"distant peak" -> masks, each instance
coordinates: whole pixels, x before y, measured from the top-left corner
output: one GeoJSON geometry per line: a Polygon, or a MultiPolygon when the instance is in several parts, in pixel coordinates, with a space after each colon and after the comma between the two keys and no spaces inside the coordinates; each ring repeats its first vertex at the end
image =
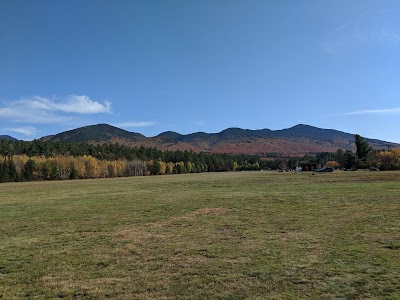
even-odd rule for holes
{"type": "Polygon", "coordinates": [[[161,133],[162,134],[178,134],[181,135],[179,133],[172,131],[166,131],[161,133]]]}
{"type": "Polygon", "coordinates": [[[161,137],[170,136],[182,136],[182,135],[176,132],[172,131],[166,131],[161,133],[157,136],[163,136],[161,137]]]}
{"type": "Polygon", "coordinates": [[[220,133],[229,132],[244,131],[246,130],[238,127],[231,127],[226,129],[225,129],[220,132],[220,133]]]}
{"type": "Polygon", "coordinates": [[[302,124],[298,124],[289,128],[316,128],[318,127],[310,126],[312,125],[302,124]]]}
{"type": "Polygon", "coordinates": [[[104,127],[115,128],[122,129],[115,126],[109,124],[103,123],[101,123],[99,124],[86,126],[89,127],[104,127]]]}
{"type": "Polygon", "coordinates": [[[16,141],[17,139],[11,136],[7,135],[0,135],[0,140],[3,139],[9,140],[12,141],[16,141]]]}

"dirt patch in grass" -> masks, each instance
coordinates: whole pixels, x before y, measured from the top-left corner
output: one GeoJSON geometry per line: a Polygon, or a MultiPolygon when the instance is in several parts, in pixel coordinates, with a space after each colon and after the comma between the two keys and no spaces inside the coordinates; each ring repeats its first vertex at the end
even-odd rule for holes
{"type": "Polygon", "coordinates": [[[225,208],[202,208],[197,210],[196,210],[187,214],[187,216],[193,216],[210,215],[220,215],[225,214],[231,211],[231,209],[225,208]]]}
{"type": "Polygon", "coordinates": [[[176,225],[183,222],[193,221],[197,218],[205,217],[210,216],[219,216],[227,214],[233,210],[226,208],[210,208],[206,207],[182,214],[171,217],[165,220],[161,220],[152,224],[154,226],[167,226],[176,225]]]}

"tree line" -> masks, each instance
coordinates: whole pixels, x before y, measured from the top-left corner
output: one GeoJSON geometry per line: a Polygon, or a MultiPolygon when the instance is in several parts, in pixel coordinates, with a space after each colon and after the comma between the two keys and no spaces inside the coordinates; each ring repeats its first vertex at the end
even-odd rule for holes
{"type": "Polygon", "coordinates": [[[18,141],[0,140],[0,182],[42,180],[71,179],[154,175],[228,171],[243,170],[259,170],[259,158],[255,156],[218,154],[214,153],[195,153],[191,151],[161,151],[155,148],[141,147],[131,147],[119,144],[103,144],[93,145],[86,143],[64,142],[54,142],[35,140],[30,142],[24,141],[18,141]]]}
{"type": "Polygon", "coordinates": [[[163,151],[149,147],[131,147],[117,143],[113,144],[109,143],[93,145],[88,143],[64,142],[54,142],[38,140],[30,141],[20,141],[0,140],[0,182],[42,180],[76,179],[131,176],[155,175],[229,171],[281,169],[295,169],[302,161],[315,162],[317,165],[354,170],[360,168],[375,167],[381,170],[400,170],[400,149],[382,150],[375,150],[370,147],[364,138],[355,134],[355,145],[356,151],[338,149],[335,153],[325,152],[299,157],[282,157],[262,158],[252,155],[234,155],[211,153],[195,153],[187,150],[163,151]]]}
{"type": "Polygon", "coordinates": [[[372,148],[364,138],[357,134],[354,135],[355,151],[339,149],[334,153],[328,152],[322,152],[315,155],[307,155],[300,158],[298,157],[282,159],[277,159],[273,160],[274,168],[294,169],[301,161],[314,162],[320,167],[331,167],[335,169],[352,170],[371,168],[377,170],[400,170],[400,148],[386,149],[377,150],[372,148]]]}
{"type": "Polygon", "coordinates": [[[386,149],[376,150],[369,146],[368,142],[362,137],[357,134],[354,136],[355,142],[356,152],[351,151],[349,150],[343,151],[339,149],[337,153],[337,161],[338,165],[350,169],[354,170],[360,168],[370,168],[382,170],[400,170],[400,148],[386,149]]]}

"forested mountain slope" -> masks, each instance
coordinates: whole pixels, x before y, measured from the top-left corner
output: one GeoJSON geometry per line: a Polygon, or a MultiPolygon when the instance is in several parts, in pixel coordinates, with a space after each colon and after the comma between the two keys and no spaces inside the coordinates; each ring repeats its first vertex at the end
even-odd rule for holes
{"type": "MultiPolygon", "coordinates": [[[[51,141],[70,141],[94,143],[117,143],[133,146],[155,147],[161,150],[191,150],[195,152],[208,152],[238,154],[261,154],[272,153],[292,155],[300,155],[306,153],[333,152],[339,149],[354,149],[354,135],[331,129],[324,129],[302,124],[290,128],[279,130],[272,130],[268,129],[254,130],[235,128],[229,128],[217,133],[209,133],[199,132],[185,135],[170,131],[165,132],[153,137],[146,137],[142,134],[131,132],[106,124],[99,124],[79,128],[43,138],[41,139],[51,141]]],[[[379,149],[393,148],[400,145],[393,143],[367,138],[368,143],[374,148],[379,149]]]]}

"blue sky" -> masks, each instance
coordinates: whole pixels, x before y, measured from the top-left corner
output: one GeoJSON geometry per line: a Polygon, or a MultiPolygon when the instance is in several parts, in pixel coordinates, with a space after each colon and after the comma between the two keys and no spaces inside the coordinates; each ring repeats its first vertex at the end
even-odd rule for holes
{"type": "Polygon", "coordinates": [[[2,0],[0,4],[0,133],[28,140],[91,124],[106,123],[149,136],[153,136],[168,130],[184,133],[199,132],[218,132],[228,127],[284,129],[301,123],[324,128],[329,128],[400,143],[400,2],[380,0],[324,1],[189,0],[103,1],[36,1],[2,0]]]}

